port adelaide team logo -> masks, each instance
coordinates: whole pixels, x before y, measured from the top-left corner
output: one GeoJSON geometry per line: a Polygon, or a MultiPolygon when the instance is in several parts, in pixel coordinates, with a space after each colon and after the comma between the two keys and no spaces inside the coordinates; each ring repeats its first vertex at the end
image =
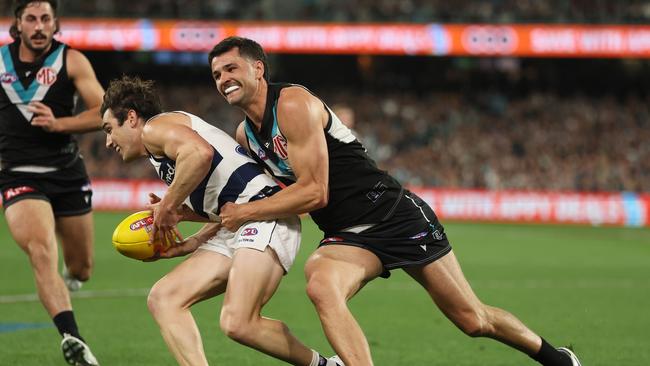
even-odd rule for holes
{"type": "Polygon", "coordinates": [[[282,160],[286,160],[288,157],[288,153],[287,142],[285,138],[281,135],[277,135],[273,137],[273,147],[274,151],[282,160]]]}
{"type": "Polygon", "coordinates": [[[57,74],[55,70],[53,68],[49,67],[42,67],[38,72],[36,76],[36,79],[38,83],[45,86],[49,86],[55,83],[57,79],[57,74]]]}

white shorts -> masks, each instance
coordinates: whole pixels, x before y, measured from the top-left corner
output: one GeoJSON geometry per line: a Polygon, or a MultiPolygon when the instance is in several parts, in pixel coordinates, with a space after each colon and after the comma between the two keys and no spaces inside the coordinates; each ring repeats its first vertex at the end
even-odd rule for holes
{"type": "Polygon", "coordinates": [[[252,248],[263,252],[267,246],[272,248],[279,259],[280,263],[286,272],[288,272],[294,261],[300,247],[301,231],[301,223],[299,217],[295,216],[289,218],[267,221],[257,221],[245,223],[234,233],[223,228],[213,237],[200,246],[199,248],[216,252],[232,258],[236,250],[240,248],[252,248]]]}

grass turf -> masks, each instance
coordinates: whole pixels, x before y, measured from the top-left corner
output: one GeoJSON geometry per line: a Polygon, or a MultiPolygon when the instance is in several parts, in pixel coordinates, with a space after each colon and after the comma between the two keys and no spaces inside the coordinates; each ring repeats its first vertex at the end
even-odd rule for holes
{"type": "MultiPolygon", "coordinates": [[[[486,303],[507,309],[554,345],[573,344],[584,365],[648,365],[650,361],[646,332],[650,325],[650,229],[461,223],[446,223],[447,232],[466,275],[479,297],[486,303]]],[[[469,338],[456,329],[437,309],[422,289],[401,271],[395,271],[389,280],[378,279],[369,284],[349,305],[366,332],[376,365],[535,365],[528,357],[491,340],[469,338]]],[[[146,290],[175,264],[177,260],[143,263],[120,256],[109,243],[112,230],[126,213],[96,213],[96,262],[93,278],[73,301],[80,328],[102,365],[176,365],[146,308],[146,290]]],[[[59,349],[59,338],[41,304],[30,297],[23,299],[14,295],[34,293],[33,280],[27,258],[9,236],[4,219],[0,221],[0,365],[65,365],[59,349]]],[[[303,263],[320,238],[320,233],[308,219],[304,225],[303,244],[298,260],[265,310],[264,315],[284,320],[295,334],[308,345],[329,354],[331,350],[322,332],[316,315],[304,291],[303,263]]],[[[236,343],[221,334],[218,323],[221,297],[196,305],[193,312],[201,330],[208,358],[213,365],[280,365],[284,364],[236,343]]],[[[196,226],[184,227],[184,232],[191,232],[196,226]]]]}

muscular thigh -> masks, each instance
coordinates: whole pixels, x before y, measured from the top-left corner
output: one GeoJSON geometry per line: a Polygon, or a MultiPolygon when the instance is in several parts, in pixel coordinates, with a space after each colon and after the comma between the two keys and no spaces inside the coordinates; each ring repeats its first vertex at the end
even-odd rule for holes
{"type": "Polygon", "coordinates": [[[311,286],[322,287],[330,287],[339,291],[344,297],[349,299],[355,294],[368,282],[382,274],[384,270],[380,259],[372,252],[359,246],[330,244],[332,245],[321,246],[310,257],[305,266],[305,272],[307,279],[311,286]]]}
{"type": "Polygon", "coordinates": [[[166,301],[172,301],[183,306],[188,306],[223,293],[226,287],[228,280],[228,274],[233,261],[225,255],[207,250],[199,249],[157,282],[152,290],[165,297],[166,301]]]}
{"type": "Polygon", "coordinates": [[[26,198],[14,202],[5,209],[5,217],[12,236],[17,243],[26,251],[29,244],[34,243],[50,246],[56,249],[54,222],[54,218],[50,204],[47,200],[35,198],[26,198]]]}
{"type": "Polygon", "coordinates": [[[285,272],[283,267],[276,253],[271,247],[268,246],[262,250],[244,247],[236,250],[229,276],[229,281],[224,301],[224,305],[249,313],[259,312],[261,308],[272,296],[275,292],[285,272]]]}

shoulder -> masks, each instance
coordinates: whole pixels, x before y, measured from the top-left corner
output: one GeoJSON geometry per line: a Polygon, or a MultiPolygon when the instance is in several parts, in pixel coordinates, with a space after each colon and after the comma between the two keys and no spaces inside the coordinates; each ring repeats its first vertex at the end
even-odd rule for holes
{"type": "Polygon", "coordinates": [[[163,129],[173,129],[179,127],[185,126],[189,127],[191,122],[189,116],[183,113],[175,112],[163,112],[148,119],[145,124],[142,132],[163,129]]]}
{"type": "Polygon", "coordinates": [[[278,108],[282,107],[287,109],[303,107],[307,104],[313,103],[315,101],[319,101],[316,97],[303,87],[295,85],[283,88],[280,92],[278,99],[278,108]]]}
{"type": "Polygon", "coordinates": [[[86,56],[82,53],[76,49],[68,48],[66,56],[67,70],[69,75],[73,76],[86,75],[94,72],[90,63],[86,56]]]}

